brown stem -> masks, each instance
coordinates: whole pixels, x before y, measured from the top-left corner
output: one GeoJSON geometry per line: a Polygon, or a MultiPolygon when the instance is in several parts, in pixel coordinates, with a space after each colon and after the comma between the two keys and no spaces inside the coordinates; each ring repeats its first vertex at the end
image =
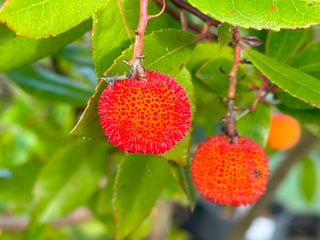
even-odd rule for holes
{"type": "Polygon", "coordinates": [[[204,28],[202,33],[198,36],[198,41],[200,41],[206,38],[208,38],[208,37],[210,34],[210,29],[211,23],[209,22],[205,22],[204,28]]]}
{"type": "Polygon", "coordinates": [[[131,67],[131,71],[135,77],[136,76],[139,80],[145,81],[149,81],[148,80],[145,74],[145,69],[142,63],[142,60],[144,57],[142,53],[143,49],[143,42],[145,31],[147,24],[148,20],[151,18],[157,17],[161,14],[162,14],[165,9],[165,2],[166,1],[162,0],[163,5],[162,9],[159,14],[153,15],[148,15],[148,1],[150,0],[140,0],[140,17],[137,30],[135,32],[135,42],[133,56],[132,60],[127,61],[127,62],[131,67]]]}
{"type": "Polygon", "coordinates": [[[251,86],[251,89],[256,90],[258,90],[257,95],[252,105],[249,109],[252,113],[254,111],[257,105],[260,100],[270,105],[274,104],[273,103],[268,101],[265,99],[266,95],[262,95],[262,93],[263,91],[272,92],[274,91],[274,87],[273,86],[269,87],[269,79],[262,74],[259,75],[259,76],[262,81],[262,83],[261,87],[253,86],[251,86]]]}
{"type": "Polygon", "coordinates": [[[236,92],[237,77],[237,73],[241,59],[240,57],[241,51],[241,47],[242,47],[240,43],[241,37],[238,31],[237,27],[233,27],[233,37],[235,41],[234,63],[233,64],[232,68],[229,74],[228,74],[230,78],[230,82],[228,94],[228,102],[227,100],[228,107],[228,111],[225,118],[225,124],[224,128],[226,133],[230,138],[230,142],[233,144],[237,144],[238,139],[237,138],[237,129],[235,125],[236,119],[235,120],[234,105],[234,100],[236,92]]]}
{"type": "Polygon", "coordinates": [[[137,58],[142,57],[143,43],[143,41],[145,30],[149,17],[147,13],[148,9],[148,0],[141,0],[140,3],[140,18],[137,30],[135,32],[135,36],[136,38],[134,47],[133,60],[134,60],[137,58]]]}
{"type": "Polygon", "coordinates": [[[182,8],[186,10],[199,18],[205,22],[210,22],[213,26],[218,27],[221,23],[218,21],[212,18],[207,15],[204,14],[196,8],[192,6],[186,2],[185,2],[181,0],[169,0],[179,8],[182,8]]]}
{"type": "Polygon", "coordinates": [[[179,8],[178,10],[180,17],[180,21],[182,25],[182,29],[185,31],[187,31],[188,25],[188,21],[185,14],[184,10],[179,8]]]}
{"type": "Polygon", "coordinates": [[[310,151],[317,140],[317,137],[308,132],[306,137],[302,139],[298,145],[288,153],[287,157],[284,160],[276,170],[270,179],[268,184],[267,189],[263,196],[256,202],[250,210],[248,214],[239,222],[227,237],[226,240],[235,240],[242,239],[246,231],[256,217],[260,214],[262,210],[266,208],[274,193],[277,188],[291,168],[298,160],[310,151]]]}
{"type": "Polygon", "coordinates": [[[237,77],[236,77],[239,66],[239,64],[241,60],[240,56],[241,52],[241,45],[240,43],[241,37],[237,29],[237,27],[233,27],[233,35],[236,42],[235,43],[234,61],[231,72],[229,74],[230,78],[230,82],[228,94],[228,98],[233,99],[235,98],[235,94],[237,81],[237,77]]]}
{"type": "MultiPolygon", "coordinates": [[[[166,12],[172,17],[176,20],[181,22],[183,26],[183,30],[185,30],[185,26],[186,24],[188,28],[200,34],[204,32],[203,31],[202,27],[191,22],[186,19],[185,18],[182,22],[181,19],[181,15],[173,10],[173,9],[168,6],[166,6],[165,9],[166,12]]],[[[217,36],[211,33],[208,34],[208,39],[217,39],[217,36]]],[[[158,5],[162,7],[163,5],[162,0],[154,0],[158,5]]]]}

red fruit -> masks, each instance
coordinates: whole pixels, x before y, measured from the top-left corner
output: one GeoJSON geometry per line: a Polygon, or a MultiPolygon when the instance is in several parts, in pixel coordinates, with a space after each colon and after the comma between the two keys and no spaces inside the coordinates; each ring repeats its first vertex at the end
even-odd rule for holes
{"type": "Polygon", "coordinates": [[[252,140],[245,137],[239,136],[237,144],[230,144],[226,135],[219,134],[210,137],[199,146],[195,153],[191,166],[191,171],[194,183],[202,196],[207,200],[220,204],[228,204],[236,206],[250,204],[258,199],[265,192],[269,170],[267,157],[263,148],[252,140]]]}
{"type": "Polygon", "coordinates": [[[99,101],[99,110],[100,120],[105,133],[109,141],[123,151],[134,153],[152,153],[159,154],[171,149],[175,144],[185,136],[191,123],[190,119],[191,115],[190,106],[187,95],[182,86],[169,76],[155,71],[147,71],[146,76],[149,81],[139,81],[136,77],[122,81],[116,81],[113,87],[110,85],[104,90],[99,101]]]}

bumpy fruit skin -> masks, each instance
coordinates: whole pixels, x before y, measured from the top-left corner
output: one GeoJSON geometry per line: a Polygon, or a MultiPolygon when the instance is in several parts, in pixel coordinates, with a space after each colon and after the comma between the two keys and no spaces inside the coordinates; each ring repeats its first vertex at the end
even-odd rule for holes
{"type": "Polygon", "coordinates": [[[237,144],[230,144],[226,135],[219,134],[210,137],[199,146],[196,151],[191,164],[191,172],[193,180],[199,192],[206,200],[220,204],[228,204],[237,206],[250,204],[258,199],[265,191],[269,172],[268,161],[267,157],[263,148],[252,140],[245,137],[239,136],[237,144]]]}
{"type": "Polygon", "coordinates": [[[296,119],[288,115],[287,115],[280,113],[275,113],[277,114],[273,114],[271,118],[269,134],[267,143],[271,148],[279,150],[284,150],[289,149],[296,145],[299,139],[300,139],[301,131],[299,123],[296,119]]]}
{"type": "Polygon", "coordinates": [[[171,149],[180,140],[185,136],[191,123],[190,119],[191,115],[190,105],[185,91],[179,83],[169,76],[156,71],[147,71],[146,74],[148,81],[139,81],[136,77],[122,81],[116,81],[113,87],[110,85],[104,90],[99,101],[98,111],[103,129],[109,141],[123,151],[133,153],[150,153],[159,154],[171,149]]]}

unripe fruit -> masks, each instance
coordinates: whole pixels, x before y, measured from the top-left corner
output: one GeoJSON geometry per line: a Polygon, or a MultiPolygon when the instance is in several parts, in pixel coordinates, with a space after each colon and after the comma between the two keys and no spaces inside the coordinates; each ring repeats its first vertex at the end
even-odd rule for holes
{"type": "Polygon", "coordinates": [[[237,145],[229,143],[229,137],[225,135],[219,134],[210,137],[199,146],[196,151],[191,164],[191,172],[194,183],[201,195],[207,200],[220,204],[228,204],[237,206],[250,204],[258,199],[265,191],[269,172],[268,161],[266,154],[262,147],[249,138],[239,136],[237,145]]]}
{"type": "Polygon", "coordinates": [[[278,150],[285,150],[291,148],[296,145],[300,137],[301,133],[301,131],[299,123],[296,119],[288,115],[287,115],[280,113],[276,113],[278,114],[273,114],[271,118],[269,134],[267,143],[271,147],[278,150]]]}
{"type": "Polygon", "coordinates": [[[130,79],[121,81],[116,81],[114,86],[109,85],[103,92],[99,101],[98,112],[100,116],[100,120],[105,133],[109,140],[122,151],[134,153],[150,153],[159,154],[171,149],[180,140],[185,136],[191,123],[190,119],[191,115],[190,105],[185,91],[179,83],[169,76],[156,71],[147,71],[145,74],[149,81],[141,81],[134,77],[130,79]]]}

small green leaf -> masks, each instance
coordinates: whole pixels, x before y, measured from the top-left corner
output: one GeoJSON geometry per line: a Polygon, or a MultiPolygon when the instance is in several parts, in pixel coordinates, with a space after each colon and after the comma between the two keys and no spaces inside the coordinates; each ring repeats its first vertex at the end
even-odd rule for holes
{"type": "Polygon", "coordinates": [[[302,168],[301,185],[301,189],[304,197],[307,202],[311,202],[313,199],[315,193],[317,180],[315,167],[311,159],[307,157],[304,157],[302,160],[302,168]]]}
{"type": "Polygon", "coordinates": [[[218,28],[218,40],[221,47],[227,46],[230,43],[232,34],[232,25],[231,25],[227,23],[222,23],[218,28]]]}
{"type": "Polygon", "coordinates": [[[314,105],[320,107],[320,100],[319,96],[320,92],[320,80],[297,69],[291,67],[285,64],[279,62],[274,59],[267,56],[251,49],[246,49],[246,53],[249,58],[258,69],[267,77],[274,83],[287,92],[291,95],[300,99],[306,102],[314,105]]]}
{"type": "Polygon", "coordinates": [[[286,62],[296,54],[300,49],[303,46],[307,43],[313,41],[313,28],[307,29],[286,30],[282,30],[279,32],[269,31],[266,46],[266,54],[271,57],[281,62],[286,62]]]}
{"type": "MultiPolygon", "coordinates": [[[[149,70],[155,70],[174,76],[178,74],[183,66],[185,65],[192,53],[192,51],[195,45],[195,35],[183,31],[170,29],[163,31],[155,32],[144,37],[144,53],[147,57],[144,61],[144,66],[149,70]]],[[[89,101],[86,108],[79,121],[71,133],[74,135],[92,137],[105,138],[105,135],[100,124],[98,113],[98,102],[102,93],[106,86],[106,81],[100,81],[93,96],[89,101]]],[[[130,70],[128,66],[122,61],[125,60],[131,59],[133,51],[133,46],[125,51],[106,72],[107,75],[112,76],[118,73],[122,74],[126,71],[130,70]]]]}
{"type": "Polygon", "coordinates": [[[63,151],[52,158],[42,170],[37,179],[34,191],[35,199],[37,203],[36,212],[37,218],[39,222],[48,222],[54,219],[56,219],[66,214],[75,208],[84,204],[98,187],[98,183],[102,175],[108,147],[109,145],[101,142],[93,141],[85,141],[81,140],[71,146],[67,146],[63,151]]]}
{"type": "Polygon", "coordinates": [[[64,47],[66,45],[82,36],[85,33],[91,29],[92,23],[91,18],[70,30],[58,36],[46,39],[34,39],[18,36],[13,32],[2,24],[0,24],[0,72],[4,72],[17,67],[24,65],[24,64],[33,62],[53,53],[64,47]]]}
{"type": "Polygon", "coordinates": [[[87,86],[67,77],[60,75],[54,73],[44,69],[38,68],[31,66],[23,66],[21,68],[7,72],[7,76],[20,87],[31,94],[54,101],[68,102],[74,104],[81,105],[85,104],[90,97],[93,91],[87,86]]]}
{"type": "Polygon", "coordinates": [[[254,111],[249,113],[243,117],[238,121],[237,121],[236,125],[238,129],[239,135],[248,137],[263,147],[266,145],[267,140],[269,132],[269,128],[271,116],[271,110],[270,106],[264,103],[261,102],[260,101],[254,111]]]}
{"type": "Polygon", "coordinates": [[[239,1],[227,0],[223,1],[201,0],[189,0],[190,3],[201,11],[222,22],[227,22],[231,24],[247,28],[278,30],[282,28],[288,28],[292,29],[300,27],[307,27],[320,22],[320,17],[319,10],[320,2],[316,0],[304,1],[278,0],[280,1],[239,1]]]}
{"type": "Polygon", "coordinates": [[[0,11],[0,21],[8,26],[15,31],[18,35],[31,38],[48,38],[65,32],[91,17],[93,13],[102,9],[107,5],[110,0],[90,0],[92,1],[78,0],[59,1],[49,0],[9,0],[3,6],[0,11]]]}
{"type": "Polygon", "coordinates": [[[189,201],[190,207],[193,212],[196,202],[196,190],[191,178],[190,168],[189,164],[188,166],[181,166],[174,162],[170,162],[169,161],[170,165],[171,172],[175,179],[178,184],[185,193],[189,201]]]}
{"type": "Polygon", "coordinates": [[[314,56],[320,56],[320,41],[315,42],[310,44],[302,50],[300,51],[288,61],[288,64],[300,70],[320,79],[320,58],[314,56]]]}
{"type": "Polygon", "coordinates": [[[142,154],[129,154],[122,162],[119,166],[114,190],[113,205],[114,205],[117,239],[122,239],[129,234],[139,226],[147,216],[151,210],[160,194],[165,183],[168,172],[168,166],[166,161],[162,158],[158,156],[149,154],[146,155],[142,154]]]}

